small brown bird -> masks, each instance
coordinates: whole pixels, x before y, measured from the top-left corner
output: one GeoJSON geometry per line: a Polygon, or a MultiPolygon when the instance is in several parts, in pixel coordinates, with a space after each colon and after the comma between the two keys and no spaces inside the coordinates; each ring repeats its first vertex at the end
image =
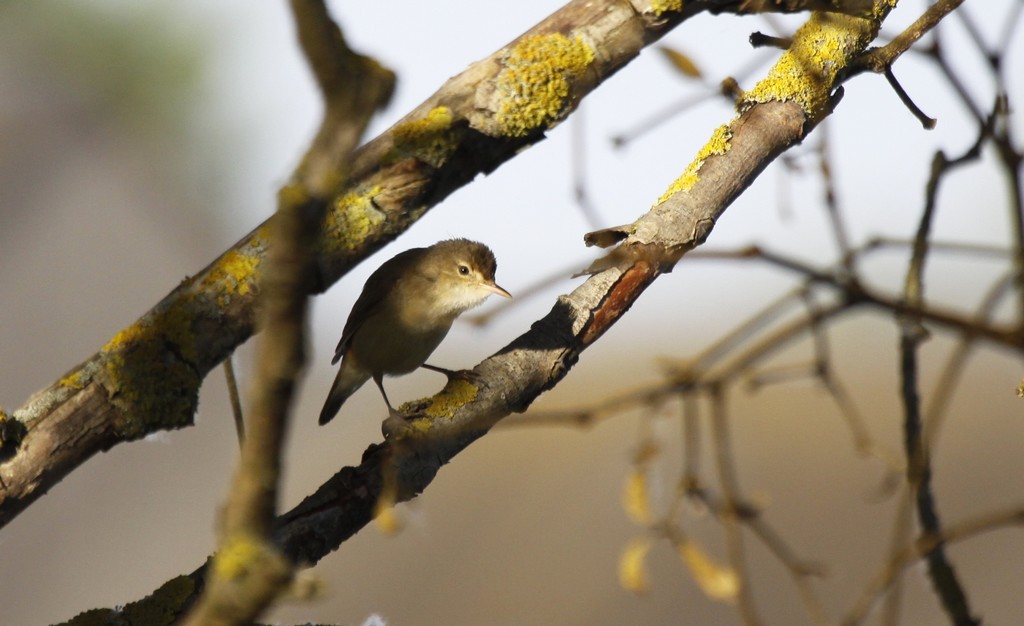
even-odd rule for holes
{"type": "Polygon", "coordinates": [[[371,377],[376,383],[392,416],[397,414],[387,397],[382,384],[383,376],[405,374],[422,367],[453,376],[454,372],[426,364],[426,360],[447,334],[457,316],[482,303],[491,293],[511,298],[510,294],[495,283],[496,260],[490,249],[483,244],[465,239],[453,239],[439,242],[429,247],[407,250],[388,260],[368,278],[348,318],[332,361],[342,363],[319,417],[321,426],[330,421],[349,397],[371,377]]]}

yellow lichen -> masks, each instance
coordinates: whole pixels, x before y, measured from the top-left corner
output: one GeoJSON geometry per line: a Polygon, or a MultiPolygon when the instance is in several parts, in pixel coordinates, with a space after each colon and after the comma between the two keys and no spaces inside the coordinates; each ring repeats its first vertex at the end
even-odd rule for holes
{"type": "Polygon", "coordinates": [[[453,379],[442,391],[434,396],[427,407],[422,412],[431,419],[452,417],[458,409],[475,399],[479,391],[478,387],[469,381],[461,379],[453,379]]]}
{"type": "Polygon", "coordinates": [[[682,10],[684,4],[683,0],[652,0],[650,6],[651,12],[658,17],[667,12],[678,12],[682,10]]]}
{"type": "Polygon", "coordinates": [[[254,538],[243,534],[237,534],[228,538],[213,558],[213,572],[216,577],[228,581],[235,580],[251,569],[257,566],[264,549],[263,545],[254,538]]]}
{"type": "MultiPolygon", "coordinates": [[[[418,434],[426,434],[430,429],[432,425],[432,419],[419,417],[408,421],[407,423],[411,430],[418,434]]],[[[404,407],[405,403],[401,406],[404,407]]]]}
{"type": "Polygon", "coordinates": [[[102,349],[103,352],[113,352],[137,340],[144,335],[143,330],[142,321],[140,320],[115,334],[102,349]]]}
{"type": "Polygon", "coordinates": [[[441,167],[456,145],[452,130],[453,115],[451,110],[445,106],[434,107],[422,118],[398,124],[393,128],[394,148],[399,156],[410,155],[434,167],[441,167]]]}
{"type": "Polygon", "coordinates": [[[730,142],[732,135],[729,125],[722,125],[713,132],[712,136],[688,166],[682,175],[674,181],[656,203],[657,206],[679,192],[690,190],[699,180],[699,172],[705,161],[713,155],[724,155],[730,148],[730,142]]]}
{"type": "Polygon", "coordinates": [[[259,226],[252,234],[250,242],[253,247],[260,248],[264,248],[269,240],[271,228],[270,227],[270,221],[268,220],[259,226]]]}
{"type": "Polygon", "coordinates": [[[233,292],[245,296],[253,289],[257,279],[256,271],[262,259],[257,256],[244,254],[236,249],[232,249],[223,254],[218,260],[207,276],[207,282],[214,281],[229,293],[233,292]]]}
{"type": "Polygon", "coordinates": [[[896,7],[898,0],[883,0],[875,3],[873,7],[873,16],[875,19],[880,21],[885,18],[890,11],[896,7]]]}
{"type": "Polygon", "coordinates": [[[78,390],[82,389],[84,385],[81,379],[82,377],[82,370],[75,370],[60,380],[59,384],[64,387],[78,390]]]}
{"type": "Polygon", "coordinates": [[[505,136],[520,137],[548,127],[560,118],[571,92],[571,81],[585,71],[594,58],[594,51],[579,37],[570,38],[560,32],[526,38],[513,47],[504,61],[504,68],[498,76],[496,88],[501,100],[494,119],[505,136]]]}
{"type": "Polygon", "coordinates": [[[385,216],[373,203],[373,197],[381,192],[381,186],[375,186],[368,190],[351,192],[336,199],[325,217],[323,238],[335,250],[348,251],[357,249],[378,226],[385,221],[385,216]]]}
{"type": "Polygon", "coordinates": [[[883,2],[875,5],[880,14],[875,20],[861,18],[834,13],[816,12],[793,36],[792,44],[770,71],[768,76],[742,97],[740,104],[741,110],[753,105],[773,100],[798,102],[810,119],[815,120],[825,114],[839,72],[876,37],[881,18],[892,8],[883,2]]]}

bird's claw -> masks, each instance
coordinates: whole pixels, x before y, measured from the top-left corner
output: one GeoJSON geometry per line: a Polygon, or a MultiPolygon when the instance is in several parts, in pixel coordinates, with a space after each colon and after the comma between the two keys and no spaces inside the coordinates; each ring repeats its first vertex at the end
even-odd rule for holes
{"type": "Polygon", "coordinates": [[[460,380],[465,381],[477,386],[482,385],[485,381],[484,377],[474,370],[464,369],[465,370],[451,371],[447,373],[448,382],[458,381],[460,380]]]}
{"type": "Polygon", "coordinates": [[[385,439],[397,438],[409,433],[413,428],[404,414],[392,408],[389,408],[389,415],[382,423],[382,433],[385,439]]]}
{"type": "Polygon", "coordinates": [[[422,367],[445,375],[450,383],[458,380],[462,380],[478,386],[484,384],[484,377],[474,370],[467,369],[457,370],[451,370],[427,364],[423,364],[422,367]]]}

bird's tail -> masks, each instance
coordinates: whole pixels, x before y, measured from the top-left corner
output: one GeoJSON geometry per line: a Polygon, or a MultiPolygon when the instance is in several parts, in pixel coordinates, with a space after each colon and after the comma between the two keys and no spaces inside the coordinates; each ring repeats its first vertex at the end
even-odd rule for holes
{"type": "Polygon", "coordinates": [[[319,424],[323,425],[329,422],[337,413],[346,400],[370,378],[370,374],[360,369],[347,364],[343,361],[319,417],[319,424]]]}

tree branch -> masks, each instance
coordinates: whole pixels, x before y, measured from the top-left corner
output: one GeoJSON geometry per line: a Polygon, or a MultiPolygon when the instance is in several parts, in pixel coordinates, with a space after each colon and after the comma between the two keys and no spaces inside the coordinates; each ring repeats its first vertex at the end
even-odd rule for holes
{"type": "Polygon", "coordinates": [[[337,24],[331,19],[322,0],[292,0],[292,7],[301,43],[321,87],[328,112],[318,135],[291,183],[279,192],[279,207],[272,226],[259,310],[262,332],[257,347],[255,375],[251,383],[249,435],[243,440],[241,455],[222,513],[220,542],[202,594],[184,622],[191,626],[246,624],[257,618],[283,590],[292,577],[293,563],[288,561],[272,541],[271,529],[276,513],[282,456],[295,386],[306,361],[307,301],[312,273],[314,248],[329,197],[337,193],[348,174],[348,161],[373,114],[387,103],[393,91],[394,76],[372,60],[349,50],[337,24]]]}

